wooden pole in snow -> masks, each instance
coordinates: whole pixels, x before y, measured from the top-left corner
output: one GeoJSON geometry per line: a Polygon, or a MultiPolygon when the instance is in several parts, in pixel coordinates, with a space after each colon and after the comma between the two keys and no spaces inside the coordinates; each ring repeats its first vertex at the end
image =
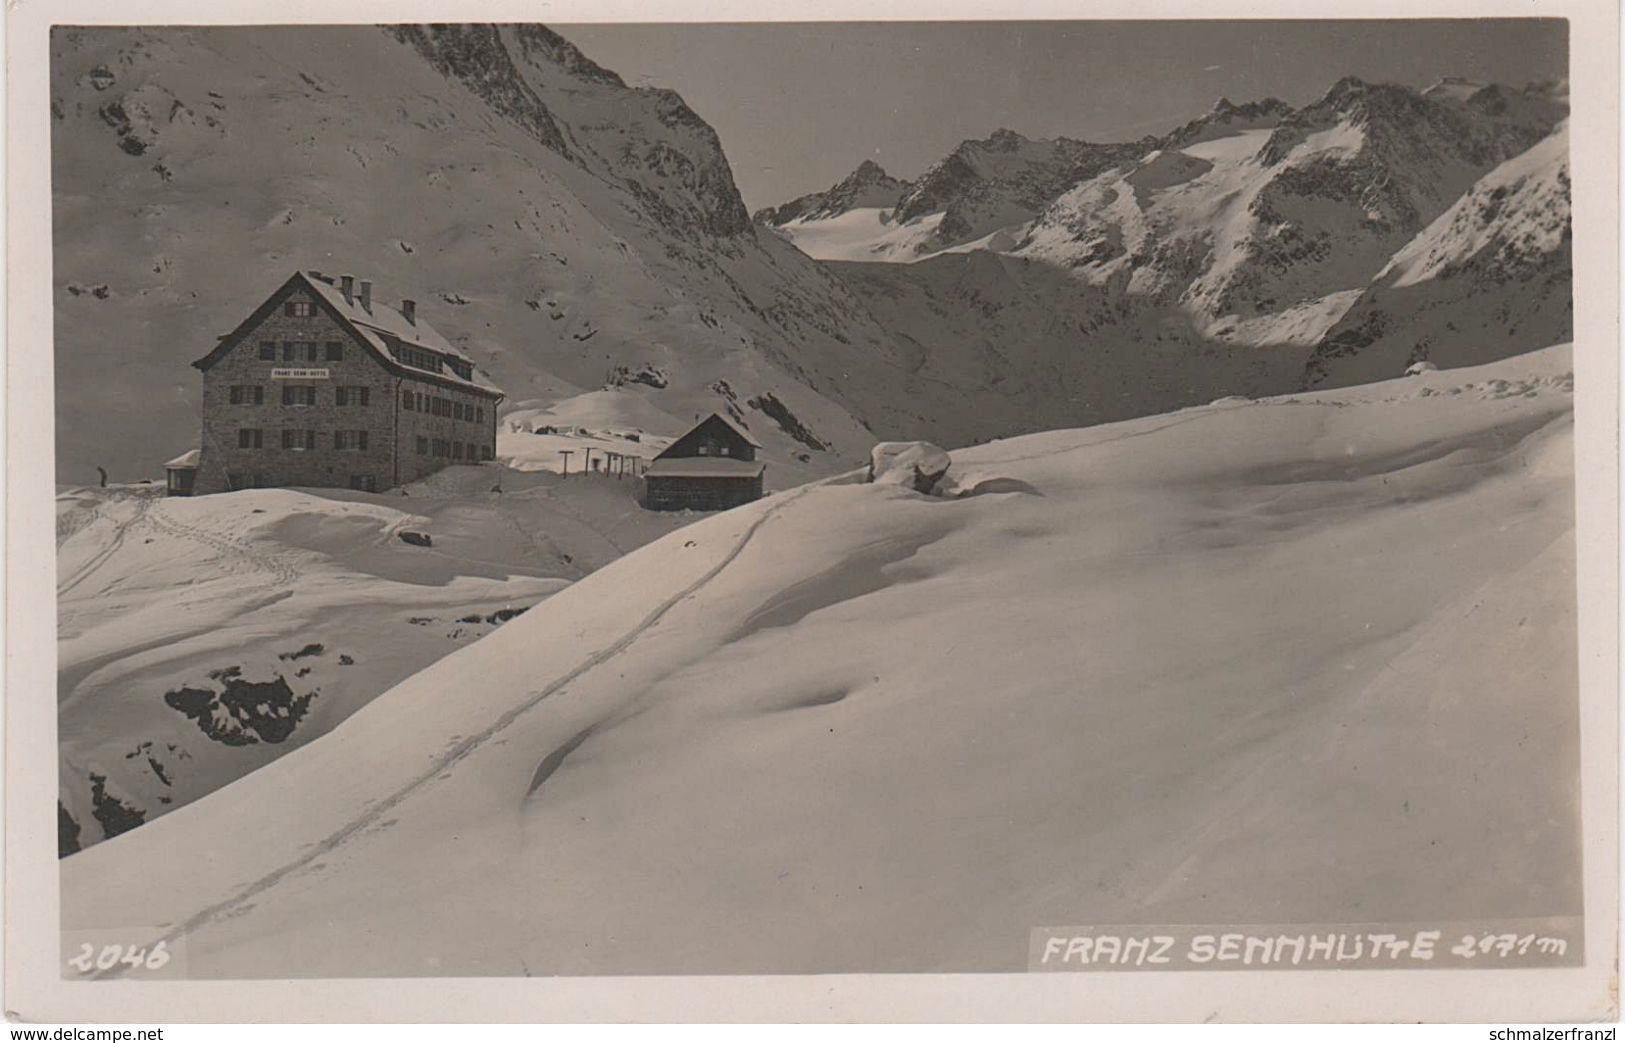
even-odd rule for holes
{"type": "Polygon", "coordinates": [[[560,454],[563,458],[563,475],[568,476],[569,472],[568,468],[569,464],[569,459],[574,451],[566,450],[560,450],[560,454]]]}

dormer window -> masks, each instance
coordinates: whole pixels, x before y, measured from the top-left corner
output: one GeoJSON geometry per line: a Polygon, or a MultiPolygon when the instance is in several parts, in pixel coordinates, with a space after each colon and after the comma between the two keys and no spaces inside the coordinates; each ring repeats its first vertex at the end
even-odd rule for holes
{"type": "Polygon", "coordinates": [[[401,363],[410,367],[430,372],[442,373],[444,360],[437,354],[407,345],[397,343],[391,346],[391,354],[401,363]]]}

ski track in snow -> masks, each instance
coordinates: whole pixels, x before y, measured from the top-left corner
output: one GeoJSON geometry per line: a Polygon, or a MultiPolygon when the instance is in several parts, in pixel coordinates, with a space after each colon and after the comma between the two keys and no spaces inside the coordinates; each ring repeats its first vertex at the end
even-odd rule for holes
{"type": "Polygon", "coordinates": [[[246,566],[248,571],[266,572],[273,576],[273,587],[291,586],[298,578],[298,571],[281,558],[256,549],[246,541],[220,535],[214,532],[165,517],[155,506],[145,510],[140,520],[150,528],[162,534],[203,545],[217,552],[228,562],[246,566]]]}
{"type": "MultiPolygon", "coordinates": [[[[516,720],[581,677],[616,658],[661,621],[668,612],[708,586],[744,551],[758,531],[789,505],[825,483],[817,482],[795,489],[750,524],[719,563],[660,604],[614,643],[587,658],[572,670],[527,697],[480,732],[453,745],[427,769],[296,858],[225,899],[198,912],[149,944],[171,943],[233,913],[245,903],[322,858],[380,821],[382,817],[508,728],[516,720]]],[[[123,970],[114,968],[96,975],[97,981],[122,977],[123,970]]]]}
{"type": "Polygon", "coordinates": [[[107,545],[81,566],[66,581],[59,581],[57,589],[58,599],[75,588],[97,571],[119,551],[129,530],[142,522],[152,508],[153,500],[150,495],[117,493],[111,499],[111,503],[120,503],[132,499],[136,501],[136,513],[131,519],[120,522],[104,511],[102,505],[92,506],[89,518],[73,532],[80,531],[104,519],[113,521],[115,530],[107,545]]]}
{"type": "Polygon", "coordinates": [[[271,574],[273,588],[291,586],[298,578],[298,571],[283,559],[255,548],[247,541],[226,536],[167,517],[162,509],[162,493],[114,493],[108,505],[134,501],[136,508],[134,516],[122,522],[115,520],[100,504],[91,508],[91,517],[72,531],[78,532],[103,519],[114,520],[115,530],[107,545],[57,585],[57,594],[59,599],[87,580],[118,553],[130,532],[136,528],[145,528],[165,536],[201,545],[219,554],[227,563],[242,566],[242,571],[271,574]]]}

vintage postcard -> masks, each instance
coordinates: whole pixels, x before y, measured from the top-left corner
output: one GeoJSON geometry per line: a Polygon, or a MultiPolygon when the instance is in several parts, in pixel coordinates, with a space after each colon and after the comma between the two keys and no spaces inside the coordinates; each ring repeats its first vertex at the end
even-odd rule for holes
{"type": "Polygon", "coordinates": [[[1292,5],[903,6],[892,12],[692,5],[17,3],[9,10],[7,1011],[20,1020],[1609,1020],[1617,1015],[1617,8],[1543,0],[1341,11],[1292,5]]]}

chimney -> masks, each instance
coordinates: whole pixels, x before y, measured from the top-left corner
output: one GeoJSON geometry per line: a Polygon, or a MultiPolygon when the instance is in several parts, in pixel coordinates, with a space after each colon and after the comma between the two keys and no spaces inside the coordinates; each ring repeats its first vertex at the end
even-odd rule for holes
{"type": "Polygon", "coordinates": [[[415,301],[408,299],[403,299],[401,303],[401,312],[406,321],[411,325],[415,325],[415,301]]]}
{"type": "Polygon", "coordinates": [[[347,305],[353,303],[354,289],[354,279],[353,275],[345,274],[340,277],[341,285],[341,291],[347,305]]]}
{"type": "Polygon", "coordinates": [[[360,289],[359,298],[362,309],[370,314],[371,308],[371,300],[372,282],[369,280],[360,280],[360,289]]]}

